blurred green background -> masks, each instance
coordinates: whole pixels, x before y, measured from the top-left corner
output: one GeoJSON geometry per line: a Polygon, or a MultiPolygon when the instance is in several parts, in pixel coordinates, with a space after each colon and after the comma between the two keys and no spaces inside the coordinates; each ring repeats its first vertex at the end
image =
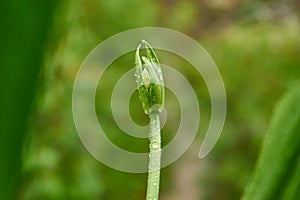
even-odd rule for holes
{"type": "MultiPolygon", "coordinates": [[[[110,36],[129,29],[147,26],[158,26],[173,29],[184,33],[199,41],[211,56],[219,68],[225,84],[228,102],[227,118],[223,132],[215,148],[205,159],[199,160],[197,154],[200,146],[198,141],[202,139],[210,120],[210,99],[204,82],[199,74],[185,61],[167,52],[157,51],[161,63],[173,66],[188,79],[197,92],[201,109],[200,130],[195,142],[179,160],[162,170],[161,200],[202,199],[218,200],[239,199],[254,167],[261,143],[269,121],[273,106],[289,85],[299,82],[300,69],[299,6],[296,1],[291,1],[193,0],[184,1],[174,0],[151,1],[127,0],[75,0],[61,3],[54,1],[41,5],[37,3],[24,7],[14,7],[7,11],[12,22],[20,22],[6,34],[15,33],[12,38],[18,38],[18,32],[31,42],[27,42],[23,49],[18,45],[12,46],[11,51],[2,51],[8,55],[7,59],[20,61],[19,65],[22,69],[22,59],[15,55],[31,52],[33,64],[28,63],[29,68],[24,68],[24,75],[14,76],[10,83],[1,73],[1,92],[15,90],[14,103],[19,105],[18,101],[23,98],[22,91],[32,91],[28,97],[27,109],[21,106],[14,107],[16,111],[15,115],[22,116],[26,123],[27,135],[23,134],[24,130],[12,130],[21,133],[22,137],[1,133],[2,141],[1,156],[21,158],[22,165],[9,162],[12,167],[1,169],[1,176],[15,180],[13,199],[24,200],[61,200],[65,199],[92,200],[105,199],[114,200],[129,199],[133,200],[144,199],[147,174],[128,174],[111,169],[103,165],[92,157],[83,146],[76,132],[72,116],[72,89],[74,80],[81,63],[90,51],[99,43],[110,36]],[[13,145],[14,150],[23,147],[16,156],[5,149],[4,141],[10,138],[23,142],[6,145],[13,145]],[[14,18],[24,10],[23,15],[34,12],[26,23],[14,18]],[[32,83],[38,89],[34,90],[28,86],[31,82],[21,77],[36,76],[32,83]],[[15,171],[19,171],[17,178],[11,178],[15,171]],[[19,81],[21,87],[15,87],[19,81]],[[41,24],[41,28],[33,24],[41,24]],[[35,37],[36,33],[43,37],[35,37]],[[43,66],[40,71],[37,66],[43,66]]],[[[115,143],[125,149],[138,152],[147,150],[147,140],[139,140],[124,136],[113,120],[110,108],[110,98],[113,86],[120,76],[133,66],[134,57],[132,52],[121,57],[112,64],[105,73],[102,81],[107,85],[98,87],[96,98],[96,110],[99,114],[99,121],[109,133],[108,137],[115,143]]],[[[163,130],[163,144],[167,144],[175,134],[179,120],[179,106],[174,94],[167,90],[166,105],[169,117],[163,130]]],[[[135,106],[139,103],[135,93],[131,100],[130,108],[133,119],[140,125],[148,122],[140,107],[135,106]]],[[[7,124],[16,118],[2,117],[7,124]]],[[[17,68],[10,68],[5,72],[16,73],[17,68]]],[[[3,33],[2,44],[8,43],[3,33]]],[[[10,66],[3,63],[1,71],[10,66]]],[[[4,99],[1,106],[10,101],[4,99]]],[[[10,130],[4,128],[0,131],[10,130]]]]}

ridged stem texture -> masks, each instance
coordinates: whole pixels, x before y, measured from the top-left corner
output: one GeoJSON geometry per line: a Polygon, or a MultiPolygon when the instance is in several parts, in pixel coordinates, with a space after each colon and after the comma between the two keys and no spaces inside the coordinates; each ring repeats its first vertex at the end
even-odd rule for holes
{"type": "Polygon", "coordinates": [[[148,178],[147,191],[147,195],[146,199],[149,200],[158,200],[159,192],[160,173],[161,159],[161,142],[160,125],[159,112],[154,111],[149,114],[150,120],[149,147],[150,151],[149,156],[149,167],[148,178]]]}

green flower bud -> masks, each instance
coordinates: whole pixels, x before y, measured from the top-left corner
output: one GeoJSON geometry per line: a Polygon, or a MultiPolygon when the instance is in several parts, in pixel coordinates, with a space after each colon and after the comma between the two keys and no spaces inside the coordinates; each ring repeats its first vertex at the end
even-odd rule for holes
{"type": "Polygon", "coordinates": [[[153,112],[160,112],[164,105],[164,95],[165,95],[163,79],[161,68],[158,59],[151,46],[147,42],[143,40],[141,44],[137,48],[135,58],[136,71],[135,75],[138,86],[137,88],[138,90],[140,101],[142,102],[142,106],[146,114],[153,112]],[[145,45],[146,53],[146,57],[140,57],[140,49],[142,45],[145,45]]]}

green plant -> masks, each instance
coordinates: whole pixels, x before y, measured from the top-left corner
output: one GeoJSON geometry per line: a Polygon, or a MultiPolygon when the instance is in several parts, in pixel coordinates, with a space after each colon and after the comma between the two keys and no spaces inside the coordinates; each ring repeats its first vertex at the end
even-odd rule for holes
{"type": "Polygon", "coordinates": [[[299,133],[300,127],[300,87],[296,87],[291,89],[283,99],[279,103],[271,120],[269,128],[265,137],[261,153],[252,180],[246,189],[242,200],[269,200],[273,199],[292,200],[299,198],[300,194],[300,137],[299,133]]]}
{"type": "Polygon", "coordinates": [[[41,71],[46,51],[46,47],[49,47],[50,32],[52,32],[53,21],[57,7],[59,3],[53,0],[40,2],[32,0],[24,1],[19,1],[13,0],[9,1],[1,2],[0,11],[1,40],[0,55],[1,64],[0,71],[0,90],[1,92],[0,105],[0,199],[10,200],[16,198],[15,192],[19,184],[21,167],[22,168],[24,149],[25,143],[31,139],[28,136],[27,127],[34,104],[37,90],[41,77],[41,71]]]}
{"type": "Polygon", "coordinates": [[[136,65],[136,71],[135,75],[138,86],[138,91],[140,100],[145,113],[149,115],[150,121],[150,131],[148,137],[150,142],[149,147],[150,150],[149,155],[149,162],[147,191],[146,200],[157,200],[159,195],[160,170],[161,162],[161,145],[160,122],[159,115],[164,105],[164,96],[165,94],[162,74],[158,59],[150,45],[146,41],[142,41],[142,44],[145,45],[146,53],[147,57],[140,56],[140,51],[141,43],[138,47],[136,51],[135,63],[136,65]]]}

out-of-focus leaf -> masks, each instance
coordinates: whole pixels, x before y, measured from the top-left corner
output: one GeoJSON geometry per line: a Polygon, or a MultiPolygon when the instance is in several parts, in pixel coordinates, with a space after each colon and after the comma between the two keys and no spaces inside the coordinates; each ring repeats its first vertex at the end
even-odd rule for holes
{"type": "Polygon", "coordinates": [[[300,184],[299,178],[300,160],[300,136],[299,132],[300,128],[300,87],[296,87],[291,89],[279,103],[271,120],[270,125],[265,138],[260,156],[253,177],[252,181],[248,186],[242,199],[245,200],[269,200],[274,199],[293,200],[299,198],[300,184]]]}
{"type": "Polygon", "coordinates": [[[7,200],[13,198],[12,195],[18,179],[19,171],[21,167],[22,148],[26,135],[26,128],[28,119],[38,83],[40,71],[42,64],[45,47],[49,32],[54,9],[56,2],[55,0],[46,1],[26,0],[28,1],[16,0],[9,1],[1,1],[0,6],[0,59],[1,63],[0,72],[0,157],[0,199],[7,200]]]}

